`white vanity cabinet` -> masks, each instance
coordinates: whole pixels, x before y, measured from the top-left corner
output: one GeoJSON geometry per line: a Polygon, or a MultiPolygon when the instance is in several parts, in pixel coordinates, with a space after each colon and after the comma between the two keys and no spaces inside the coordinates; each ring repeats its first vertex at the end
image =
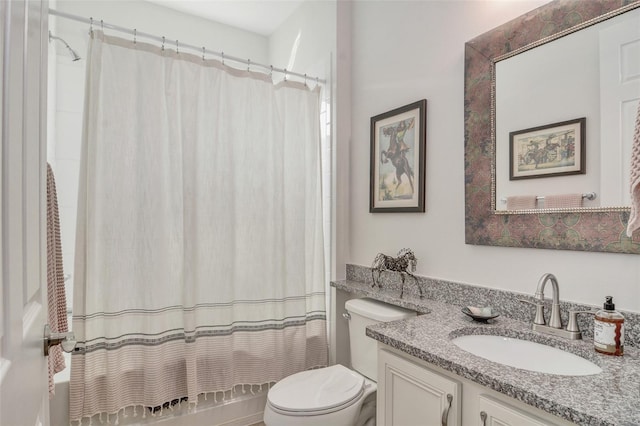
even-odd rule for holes
{"type": "Polygon", "coordinates": [[[482,394],[478,396],[478,408],[476,412],[478,420],[477,424],[483,426],[546,426],[556,423],[551,423],[531,414],[499,401],[487,395],[482,394]]]}
{"type": "Polygon", "coordinates": [[[378,356],[377,426],[421,426],[434,425],[461,426],[461,386],[460,382],[433,372],[423,366],[403,357],[384,349],[378,349],[378,356]]]}
{"type": "Polygon", "coordinates": [[[379,344],[378,361],[377,422],[378,426],[551,426],[566,426],[572,423],[485,387],[385,345],[379,344]],[[448,403],[450,394],[452,404],[448,403]]]}

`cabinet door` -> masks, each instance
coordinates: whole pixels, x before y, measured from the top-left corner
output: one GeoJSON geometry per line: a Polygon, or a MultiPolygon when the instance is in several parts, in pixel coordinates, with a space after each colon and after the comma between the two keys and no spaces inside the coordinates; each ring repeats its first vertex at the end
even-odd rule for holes
{"type": "Polygon", "coordinates": [[[480,395],[478,398],[479,402],[478,406],[479,410],[477,417],[477,424],[481,426],[552,426],[554,425],[535,416],[485,395],[480,395]]]}
{"type": "Polygon", "coordinates": [[[404,358],[384,350],[378,350],[378,376],[377,421],[380,426],[461,426],[461,387],[460,383],[433,372],[427,368],[412,362],[404,358]]]}

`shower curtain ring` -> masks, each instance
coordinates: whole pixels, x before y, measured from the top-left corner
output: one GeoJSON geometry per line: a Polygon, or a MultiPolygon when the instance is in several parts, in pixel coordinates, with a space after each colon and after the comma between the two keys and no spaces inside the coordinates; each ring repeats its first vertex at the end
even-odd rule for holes
{"type": "Polygon", "coordinates": [[[288,69],[284,68],[284,80],[286,83],[287,79],[287,70],[288,69]]]}
{"type": "Polygon", "coordinates": [[[249,73],[250,69],[250,63],[251,63],[250,59],[247,59],[247,70],[249,73]]]}
{"type": "Polygon", "coordinates": [[[104,26],[102,18],[100,21],[101,31],[104,32],[104,26]]]}
{"type": "Polygon", "coordinates": [[[304,85],[307,86],[307,75],[305,72],[304,77],[304,85]]]}
{"type": "Polygon", "coordinates": [[[176,53],[179,54],[179,42],[180,41],[176,40],[176,53]]]}
{"type": "Polygon", "coordinates": [[[222,65],[226,64],[225,63],[224,58],[224,53],[222,50],[221,54],[222,60],[222,65]]]}
{"type": "Polygon", "coordinates": [[[272,77],[273,75],[273,67],[274,69],[273,65],[270,65],[270,71],[269,76],[272,77]]]}
{"type": "Polygon", "coordinates": [[[137,42],[137,29],[134,29],[133,32],[133,43],[136,44],[137,42]]]}
{"type": "Polygon", "coordinates": [[[202,50],[202,60],[205,61],[205,48],[203,45],[202,50]]]}
{"type": "Polygon", "coordinates": [[[92,35],[93,33],[93,19],[94,18],[90,17],[90,27],[89,34],[92,35]]]}
{"type": "Polygon", "coordinates": [[[165,47],[165,36],[162,36],[162,43],[161,50],[164,51],[165,47]]]}

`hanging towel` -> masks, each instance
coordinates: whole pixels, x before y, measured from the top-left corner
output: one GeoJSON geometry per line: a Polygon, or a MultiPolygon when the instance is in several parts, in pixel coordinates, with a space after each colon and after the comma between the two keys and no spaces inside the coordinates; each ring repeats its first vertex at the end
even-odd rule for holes
{"type": "Polygon", "coordinates": [[[544,208],[548,209],[563,208],[576,208],[583,207],[583,195],[580,193],[573,194],[547,195],[544,198],[544,208]]]}
{"type": "Polygon", "coordinates": [[[627,228],[627,236],[631,237],[634,231],[640,227],[640,101],[638,105],[638,110],[636,115],[635,128],[632,145],[632,154],[630,172],[630,182],[631,208],[629,220],[627,228]]]}
{"type": "Polygon", "coordinates": [[[537,200],[535,195],[526,195],[522,196],[511,196],[507,197],[507,210],[516,210],[535,209],[537,200]]]}
{"type": "MultiPolygon", "coordinates": [[[[55,182],[53,172],[49,164],[47,164],[47,279],[48,305],[48,322],[52,332],[68,332],[66,301],[59,222],[58,207],[55,182]]],[[[54,384],[53,377],[55,373],[62,371],[66,367],[60,344],[50,348],[48,362],[49,393],[50,399],[54,394],[54,384]]]]}

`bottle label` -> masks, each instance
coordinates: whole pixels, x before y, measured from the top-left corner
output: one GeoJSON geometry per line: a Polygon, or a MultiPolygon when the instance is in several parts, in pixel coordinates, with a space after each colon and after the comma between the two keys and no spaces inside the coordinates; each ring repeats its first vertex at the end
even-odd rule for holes
{"type": "Polygon", "coordinates": [[[594,345],[599,348],[604,349],[608,349],[612,347],[620,346],[624,346],[624,324],[609,323],[596,320],[594,323],[594,345]],[[616,330],[619,326],[620,334],[619,340],[617,339],[616,330]]]}

